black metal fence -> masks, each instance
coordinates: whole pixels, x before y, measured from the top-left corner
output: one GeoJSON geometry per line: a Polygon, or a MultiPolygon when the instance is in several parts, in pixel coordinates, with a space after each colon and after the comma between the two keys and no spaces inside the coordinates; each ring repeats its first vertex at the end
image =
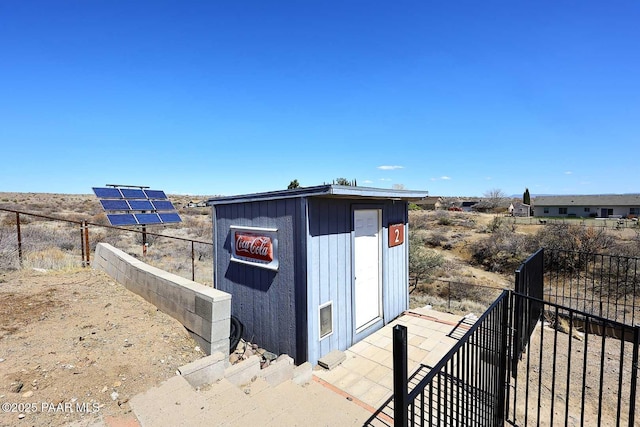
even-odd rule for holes
{"type": "Polygon", "coordinates": [[[438,364],[432,367],[424,366],[407,377],[407,329],[401,326],[394,328],[394,420],[397,425],[485,426],[511,424],[519,426],[539,425],[597,425],[634,426],[636,421],[640,336],[640,326],[631,326],[637,317],[631,312],[637,308],[637,259],[540,250],[526,260],[516,272],[515,291],[505,291],[438,364]],[[622,320],[609,319],[605,315],[618,315],[623,310],[622,320]],[[615,297],[605,295],[616,291],[615,297]]]}
{"type": "Polygon", "coordinates": [[[546,249],[544,260],[544,299],[551,302],[633,326],[640,321],[640,259],[631,257],[595,254],[591,253],[561,250],[552,250],[546,249]]]}
{"type": "Polygon", "coordinates": [[[506,411],[507,421],[517,426],[540,425],[597,425],[634,426],[637,407],[638,363],[638,351],[640,335],[640,327],[631,328],[627,325],[598,316],[525,295],[513,293],[513,299],[528,311],[534,305],[542,308],[542,323],[532,317],[527,318],[523,327],[534,331],[526,341],[526,348],[511,374],[507,390],[506,411]]]}
{"type": "MultiPolygon", "coordinates": [[[[513,318],[513,348],[512,369],[516,371],[517,367],[518,357],[524,350],[535,325],[540,318],[542,311],[542,307],[540,304],[532,303],[525,304],[521,299],[515,299],[513,302],[514,313],[513,318]]],[[[542,300],[543,292],[544,266],[544,249],[540,249],[521,264],[515,273],[515,292],[518,293],[531,296],[542,300]]]]}
{"type": "Polygon", "coordinates": [[[477,426],[498,426],[504,423],[506,369],[508,349],[509,291],[504,291],[500,296],[445,356],[433,367],[421,366],[420,370],[422,377],[414,388],[410,391],[407,373],[407,332],[405,327],[398,325],[394,329],[394,425],[405,426],[410,425],[424,425],[449,426],[454,425],[477,426]]]}

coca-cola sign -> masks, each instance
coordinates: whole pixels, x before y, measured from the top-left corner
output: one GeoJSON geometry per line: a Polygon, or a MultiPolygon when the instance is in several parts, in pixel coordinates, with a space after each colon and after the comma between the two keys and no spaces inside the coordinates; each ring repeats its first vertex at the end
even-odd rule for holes
{"type": "Polygon", "coordinates": [[[252,233],[245,233],[235,232],[235,249],[236,255],[267,262],[273,261],[273,245],[270,237],[260,235],[252,233]]]}
{"type": "Polygon", "coordinates": [[[277,237],[276,230],[270,229],[263,229],[244,227],[232,227],[232,260],[273,269],[277,269],[277,259],[276,255],[277,241],[277,237]]]}

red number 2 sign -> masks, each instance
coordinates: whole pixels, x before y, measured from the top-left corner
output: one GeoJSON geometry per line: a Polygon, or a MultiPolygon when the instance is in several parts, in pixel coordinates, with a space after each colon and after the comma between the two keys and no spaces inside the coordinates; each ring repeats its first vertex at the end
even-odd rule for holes
{"type": "Polygon", "coordinates": [[[388,241],[389,242],[388,246],[391,247],[402,245],[404,243],[405,231],[404,224],[393,224],[388,227],[389,232],[388,241]]]}

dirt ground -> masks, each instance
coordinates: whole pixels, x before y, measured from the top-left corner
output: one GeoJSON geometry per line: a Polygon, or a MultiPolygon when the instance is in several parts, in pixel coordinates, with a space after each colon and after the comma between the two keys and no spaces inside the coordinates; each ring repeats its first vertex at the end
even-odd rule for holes
{"type": "Polygon", "coordinates": [[[612,426],[617,425],[628,425],[630,406],[638,407],[638,401],[630,402],[629,395],[631,380],[633,344],[613,338],[606,338],[593,334],[585,335],[574,330],[571,337],[566,333],[562,333],[548,326],[538,326],[532,335],[530,343],[518,365],[518,380],[511,380],[511,393],[509,417],[513,417],[514,399],[518,402],[515,406],[518,425],[524,425],[525,417],[528,425],[552,426],[557,425],[575,426],[590,425],[612,426]],[[617,405],[619,395],[621,404],[619,418],[617,405]],[[542,353],[540,347],[541,339],[544,343],[542,353]],[[601,419],[597,423],[599,411],[601,419]],[[554,373],[557,380],[553,383],[554,373]],[[530,368],[527,374],[528,364],[530,368]]]}
{"type": "Polygon", "coordinates": [[[135,395],[159,384],[176,373],[178,367],[205,356],[181,324],[114,281],[105,274],[88,269],[78,269],[64,272],[25,270],[0,273],[0,405],[0,425],[58,426],[73,422],[87,423],[101,416],[126,416],[131,410],[127,401],[135,395]]]}

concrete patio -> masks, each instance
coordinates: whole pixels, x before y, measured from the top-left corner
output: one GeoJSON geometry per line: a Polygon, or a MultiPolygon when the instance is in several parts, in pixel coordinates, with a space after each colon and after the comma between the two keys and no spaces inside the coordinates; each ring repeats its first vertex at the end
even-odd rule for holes
{"type": "Polygon", "coordinates": [[[371,411],[378,414],[380,421],[389,421],[390,411],[386,407],[393,395],[393,346],[392,339],[393,327],[397,324],[407,326],[408,340],[408,369],[409,375],[418,369],[433,366],[446,354],[475,321],[475,316],[462,317],[425,308],[411,309],[380,330],[356,344],[346,351],[346,360],[340,365],[330,371],[318,367],[314,368],[314,376],[322,383],[345,394],[354,401],[360,401],[371,411]]]}
{"type": "Polygon", "coordinates": [[[188,426],[221,425],[232,426],[256,423],[267,426],[296,425],[352,426],[373,425],[392,425],[393,383],[392,328],[398,324],[406,326],[408,334],[408,366],[410,374],[418,369],[433,366],[443,357],[476,320],[473,316],[461,317],[424,308],[409,310],[391,323],[345,351],[346,359],[338,366],[331,370],[315,367],[311,381],[301,386],[290,380],[274,386],[259,378],[241,386],[235,385],[224,379],[195,390],[183,377],[177,376],[131,399],[132,415],[124,419],[106,417],[89,425],[96,426],[188,426]]]}

